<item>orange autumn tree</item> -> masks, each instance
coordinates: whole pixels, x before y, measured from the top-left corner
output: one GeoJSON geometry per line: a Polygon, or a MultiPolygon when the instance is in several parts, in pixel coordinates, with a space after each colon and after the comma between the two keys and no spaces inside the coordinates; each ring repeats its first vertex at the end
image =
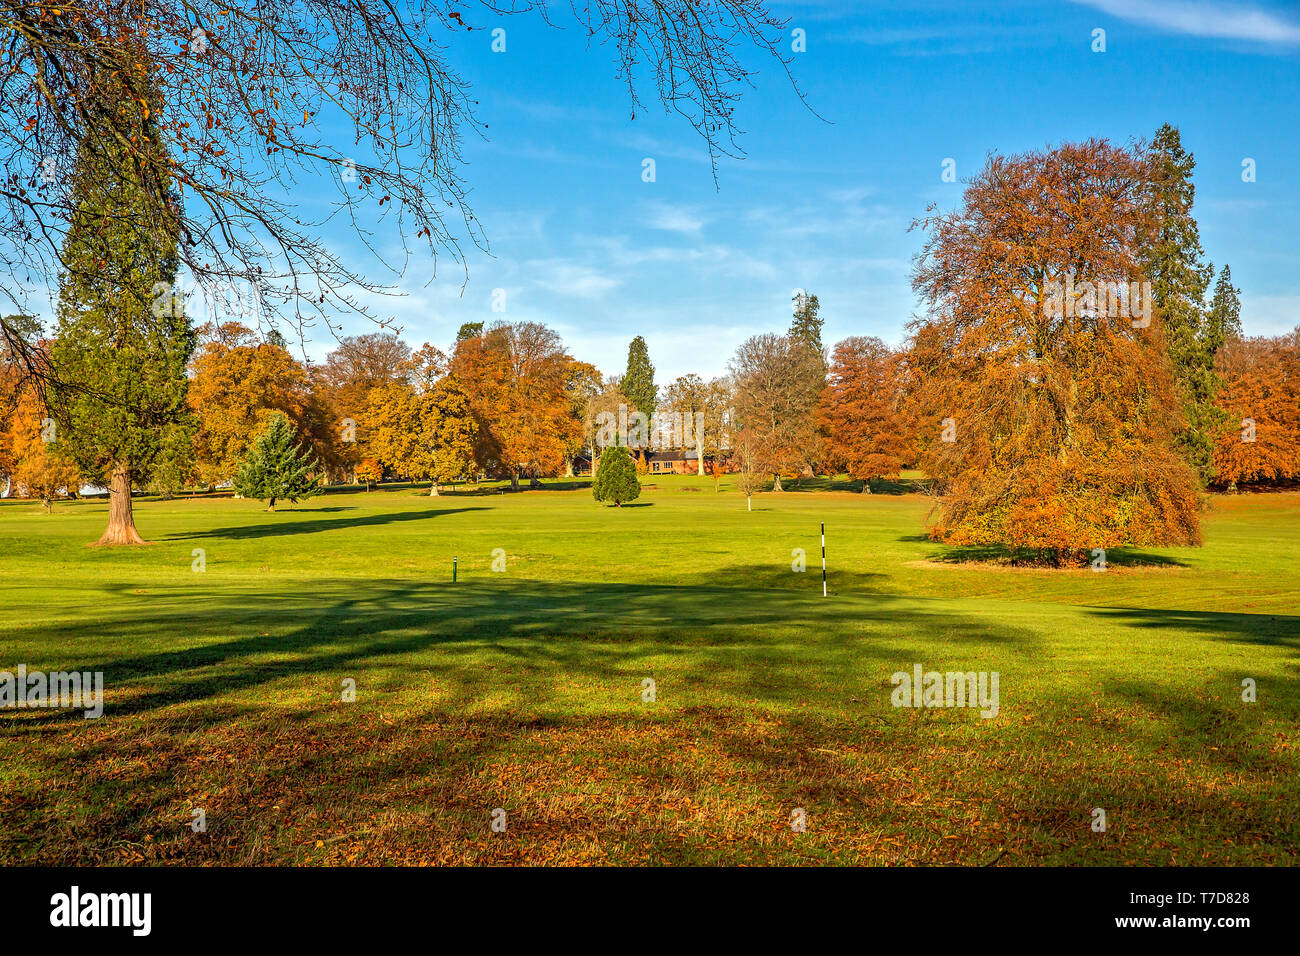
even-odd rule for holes
{"type": "Polygon", "coordinates": [[[937,437],[922,452],[920,466],[935,479],[938,500],[930,537],[954,545],[1001,545],[1015,557],[1059,565],[1078,563],[1097,547],[1199,544],[1198,481],[1172,444],[1179,412],[1161,323],[1143,292],[1139,258],[1154,226],[1142,202],[1150,174],[1139,154],[1094,140],[1019,156],[994,156],[968,186],[959,207],[947,214],[933,211],[917,224],[929,233],[912,280],[929,313],[914,323],[909,363],[920,384],[918,398],[937,437]]]}
{"type": "Polygon", "coordinates": [[[54,425],[34,386],[28,382],[19,392],[4,434],[0,436],[0,446],[5,448],[11,458],[12,479],[18,493],[40,501],[48,514],[55,498],[76,495],[81,483],[77,465],[59,452],[52,438],[54,425]]]}
{"type": "Polygon", "coordinates": [[[446,356],[428,344],[402,365],[399,379],[374,387],[370,392],[365,423],[370,434],[369,447],[378,460],[400,476],[415,480],[430,480],[430,496],[439,495],[439,484],[467,477],[472,472],[477,426],[470,410],[469,398],[456,380],[446,373],[446,356]]]}
{"type": "Polygon", "coordinates": [[[203,328],[204,341],[192,362],[188,398],[199,425],[194,441],[198,477],[211,485],[233,479],[237,467],[251,443],[275,411],[284,412],[291,422],[300,422],[309,403],[303,367],[282,346],[261,340],[254,331],[234,321],[203,328]]]}
{"type": "Polygon", "coordinates": [[[13,446],[13,431],[15,427],[18,401],[26,385],[19,359],[4,341],[0,339],[0,497],[12,486],[13,471],[16,463],[13,446]]]}
{"type": "Polygon", "coordinates": [[[376,458],[365,458],[356,466],[355,473],[357,481],[365,484],[367,492],[371,490],[372,486],[383,479],[383,467],[376,458]]]}
{"type": "MultiPolygon", "coordinates": [[[[571,406],[571,413],[579,423],[579,430],[575,433],[574,440],[565,457],[565,477],[572,477],[575,473],[575,462],[578,456],[595,447],[595,437],[599,431],[599,416],[607,394],[607,389],[603,375],[593,364],[571,359],[568,370],[566,390],[571,406]]],[[[594,459],[596,454],[592,451],[592,475],[595,476],[594,459]]]]}
{"type": "Polygon", "coordinates": [[[368,434],[357,427],[369,414],[372,391],[399,380],[403,375],[403,367],[411,358],[411,348],[395,334],[388,332],[375,332],[342,338],[321,364],[308,368],[308,378],[311,393],[319,409],[319,424],[312,420],[315,450],[327,469],[340,477],[352,476],[360,481],[359,465],[366,459],[376,457],[368,447],[368,434]]]}
{"type": "Polygon", "coordinates": [[[75,496],[81,485],[80,474],[74,462],[59,452],[55,444],[56,427],[42,398],[37,381],[26,373],[25,356],[40,360],[45,356],[48,342],[40,340],[41,326],[36,319],[23,315],[6,316],[11,327],[22,332],[20,347],[27,349],[24,356],[9,341],[0,341],[0,497],[11,492],[40,500],[47,513],[51,511],[53,499],[62,495],[75,496]]]}
{"type": "Polygon", "coordinates": [[[1288,336],[1230,340],[1217,356],[1216,369],[1223,381],[1217,404],[1230,418],[1215,439],[1214,456],[1216,483],[1230,487],[1247,483],[1300,480],[1300,327],[1288,336]]]}
{"type": "Polygon", "coordinates": [[[899,406],[897,358],[879,338],[852,336],[838,343],[834,348],[827,382],[817,409],[817,418],[824,434],[825,458],[828,465],[846,470],[850,477],[863,481],[862,492],[870,493],[872,480],[897,476],[903,464],[905,437],[899,406]]]}
{"type": "Polygon", "coordinates": [[[9,423],[8,446],[13,457],[13,480],[20,495],[37,499],[48,514],[56,498],[75,496],[81,486],[81,473],[74,462],[60,453],[50,436],[53,423],[35,389],[28,387],[19,396],[17,406],[9,423]]]}
{"type": "Polygon", "coordinates": [[[465,391],[480,433],[475,455],[484,471],[510,477],[513,489],[517,491],[521,473],[535,478],[558,473],[565,465],[565,457],[582,435],[582,423],[575,414],[568,389],[572,360],[557,334],[540,324],[497,322],[478,335],[457,341],[451,360],[451,374],[465,391]]]}

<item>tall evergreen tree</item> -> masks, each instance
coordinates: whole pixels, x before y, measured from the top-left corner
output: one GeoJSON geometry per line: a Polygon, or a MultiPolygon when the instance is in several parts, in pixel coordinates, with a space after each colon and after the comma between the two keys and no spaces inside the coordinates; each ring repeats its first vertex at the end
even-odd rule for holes
{"type": "Polygon", "coordinates": [[[621,382],[621,388],[634,407],[649,419],[653,416],[657,403],[658,394],[654,379],[655,369],[649,358],[647,346],[643,337],[638,335],[632,341],[629,347],[626,372],[621,382]]]}
{"type": "Polygon", "coordinates": [[[1241,290],[1233,287],[1230,267],[1225,265],[1218,276],[1207,315],[1206,340],[1216,354],[1229,339],[1242,337],[1239,294],[1241,290]]]}
{"type": "Polygon", "coordinates": [[[110,492],[109,520],[99,545],[144,544],[135,526],[131,500],[132,487],[148,481],[165,449],[183,446],[192,427],[186,409],[186,368],[197,340],[174,289],[177,275],[180,201],[172,182],[156,182],[156,170],[168,168],[157,156],[164,151],[155,122],[157,112],[139,107],[152,97],[138,76],[122,77],[122,101],[103,104],[105,110],[119,109],[138,134],[125,140],[92,125],[83,134],[70,184],[74,210],[63,245],[57,337],[50,350],[50,361],[60,372],[50,391],[50,405],[58,426],[57,443],[90,481],[108,485],[110,492]]]}
{"type": "Polygon", "coordinates": [[[265,430],[256,438],[236,472],[234,483],[235,492],[244,497],[268,501],[268,511],[274,511],[276,501],[282,499],[294,502],[317,495],[320,491],[320,482],[314,473],[319,471],[319,465],[305,450],[300,449],[294,428],[283,413],[277,412],[272,415],[265,430]]]}
{"type": "Polygon", "coordinates": [[[1149,199],[1156,227],[1142,262],[1156,308],[1160,311],[1184,421],[1176,436],[1177,447],[1205,482],[1212,476],[1213,432],[1217,418],[1214,406],[1217,383],[1214,373],[1214,357],[1218,347],[1207,329],[1205,298],[1214,268],[1204,261],[1197,222],[1192,212],[1195,189],[1192,179],[1196,158],[1182,147],[1179,129],[1166,123],[1158,130],[1149,150],[1149,199]]]}
{"type": "Polygon", "coordinates": [[[819,300],[815,294],[809,294],[801,290],[795,294],[792,300],[793,308],[793,317],[788,336],[793,340],[803,344],[819,355],[824,355],[821,333],[824,320],[819,315],[819,300]]]}

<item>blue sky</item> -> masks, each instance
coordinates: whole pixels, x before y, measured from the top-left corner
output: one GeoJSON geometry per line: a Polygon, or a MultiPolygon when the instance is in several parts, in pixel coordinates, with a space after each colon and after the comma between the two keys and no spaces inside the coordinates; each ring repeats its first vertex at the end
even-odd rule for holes
{"type": "MultiPolygon", "coordinates": [[[[953,158],[959,179],[973,174],[990,152],[1014,152],[1097,135],[1122,142],[1172,121],[1197,159],[1197,212],[1207,256],[1217,265],[1228,262],[1243,293],[1243,321],[1248,334],[1274,334],[1300,325],[1300,108],[1300,5],[1294,2],[1229,3],[1223,0],[1070,0],[851,4],[804,0],[773,5],[808,37],[793,67],[816,117],[801,104],[784,77],[755,52],[745,56],[760,72],[737,112],[746,159],[721,161],[716,189],[704,145],[686,122],[659,109],[649,88],[635,121],[610,48],[592,47],[565,12],[556,11],[557,30],[531,17],[497,18],[473,6],[464,15],[475,30],[449,38],[451,63],[471,81],[488,138],[467,140],[463,170],[492,252],[467,256],[468,284],[458,266],[443,260],[433,283],[431,263],[414,261],[399,283],[406,296],[372,304],[396,317],[408,342],[447,345],[462,322],[500,318],[541,321],[560,332],[573,353],[610,373],[622,371],[629,339],[644,334],[662,383],[682,373],[721,374],[738,344],[751,334],[787,328],[792,290],[803,287],[820,295],[827,345],[849,334],[871,334],[897,344],[916,308],[908,273],[922,237],[907,227],[930,203],[954,204],[963,186],[940,181],[943,160],[953,158]],[[491,28],[506,28],[506,53],[491,52],[491,28]],[[506,289],[505,315],[491,311],[492,291],[506,289]],[[1256,161],[1257,182],[1242,182],[1242,159],[1256,161]],[[642,182],[642,161],[655,159],[656,182],[642,182]],[[1106,30],[1106,52],[1092,52],[1094,29],[1106,30]]],[[[355,238],[340,230],[327,238],[352,256],[355,238]]],[[[319,358],[331,343],[320,328],[308,353],[319,358]]]]}

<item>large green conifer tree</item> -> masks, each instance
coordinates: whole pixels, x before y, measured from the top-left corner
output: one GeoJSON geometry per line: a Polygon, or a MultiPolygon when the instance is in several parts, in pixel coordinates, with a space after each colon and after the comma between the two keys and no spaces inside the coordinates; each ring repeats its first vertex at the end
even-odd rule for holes
{"type": "Polygon", "coordinates": [[[122,96],[102,109],[121,111],[125,120],[115,125],[92,123],[84,130],[70,184],[74,209],[62,250],[57,337],[50,350],[50,361],[60,374],[50,390],[50,405],[58,426],[57,443],[78,465],[87,480],[110,488],[109,521],[99,545],[144,544],[135,526],[131,500],[131,488],[149,480],[161,455],[187,442],[186,367],[197,341],[176,291],[180,202],[172,183],[155,181],[164,147],[157,133],[146,70],[139,77],[121,76],[122,96]],[[116,135],[124,127],[134,131],[130,137],[116,135]]]}
{"type": "Polygon", "coordinates": [[[652,417],[657,405],[658,394],[654,379],[655,369],[649,358],[647,344],[642,336],[636,336],[629,345],[626,372],[620,384],[623,392],[636,409],[644,414],[648,420],[652,417]]]}
{"type": "Polygon", "coordinates": [[[597,502],[611,502],[620,507],[623,502],[634,500],[640,495],[640,487],[636,465],[625,446],[616,443],[615,447],[607,449],[601,454],[596,475],[592,483],[593,496],[597,502]]]}
{"type": "Polygon", "coordinates": [[[1150,197],[1158,230],[1147,246],[1144,266],[1156,308],[1160,311],[1184,419],[1175,437],[1180,451],[1205,482],[1212,477],[1213,436],[1220,416],[1214,405],[1219,383],[1214,372],[1214,356],[1223,341],[1208,328],[1205,298],[1214,268],[1204,260],[1197,222],[1192,212],[1195,189],[1192,179],[1196,158],[1183,148],[1178,129],[1166,123],[1158,130],[1150,149],[1150,197]]]}

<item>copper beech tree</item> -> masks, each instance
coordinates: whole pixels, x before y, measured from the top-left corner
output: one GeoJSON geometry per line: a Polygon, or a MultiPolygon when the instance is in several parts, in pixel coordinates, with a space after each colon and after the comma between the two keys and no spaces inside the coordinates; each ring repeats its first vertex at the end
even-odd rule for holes
{"type": "Polygon", "coordinates": [[[817,410],[824,438],[826,464],[835,470],[842,468],[851,477],[863,481],[863,493],[870,493],[872,480],[897,476],[903,464],[906,438],[900,406],[901,395],[898,372],[899,359],[879,338],[852,336],[834,346],[826,385],[817,410]]]}
{"type": "Polygon", "coordinates": [[[1300,327],[1290,334],[1274,338],[1231,339],[1218,356],[1217,366],[1224,385],[1218,396],[1218,405],[1229,419],[1216,437],[1214,456],[1217,483],[1230,487],[1250,483],[1300,480],[1300,327]]]}
{"type": "Polygon", "coordinates": [[[1057,564],[1078,563],[1093,549],[1126,546],[1199,544],[1198,480],[1173,446],[1179,411],[1160,319],[1144,296],[1139,261],[1154,226],[1141,203],[1148,172],[1139,153],[1094,140],[1016,156],[994,156],[969,184],[958,208],[946,214],[934,211],[918,223],[928,234],[914,274],[914,285],[929,313],[913,324],[909,359],[931,439],[922,451],[920,467],[935,479],[939,498],[929,534],[948,544],[1001,546],[1017,557],[1057,564]]]}

